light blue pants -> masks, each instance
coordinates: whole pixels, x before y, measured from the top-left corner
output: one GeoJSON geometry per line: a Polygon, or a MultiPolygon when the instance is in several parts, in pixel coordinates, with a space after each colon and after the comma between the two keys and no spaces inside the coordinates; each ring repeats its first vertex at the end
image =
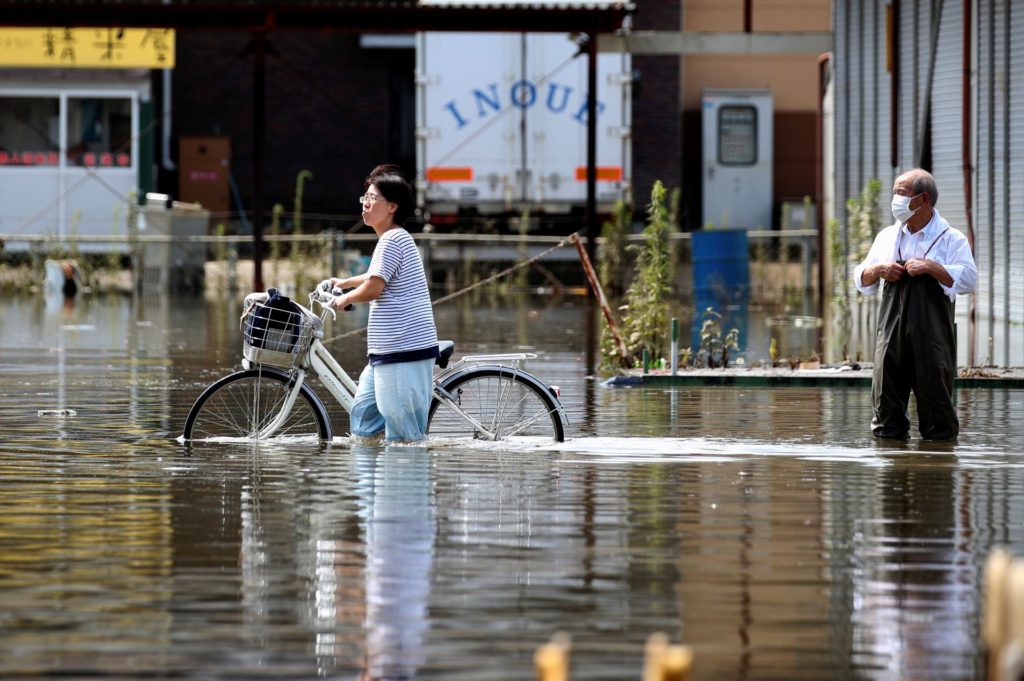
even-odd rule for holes
{"type": "Polygon", "coordinates": [[[428,414],[432,396],[432,383],[434,358],[416,361],[373,365],[367,365],[360,376],[350,417],[351,431],[353,435],[361,437],[374,437],[383,432],[386,441],[392,442],[424,440],[426,434],[428,414]]]}

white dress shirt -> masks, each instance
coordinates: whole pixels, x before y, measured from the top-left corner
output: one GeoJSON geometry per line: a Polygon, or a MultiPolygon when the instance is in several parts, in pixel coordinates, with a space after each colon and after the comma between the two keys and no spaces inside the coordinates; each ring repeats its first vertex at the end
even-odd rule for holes
{"type": "Polygon", "coordinates": [[[916,233],[911,233],[905,223],[899,222],[885,228],[878,233],[866,258],[854,271],[854,282],[858,290],[865,295],[875,295],[884,281],[880,279],[871,286],[862,286],[862,274],[866,268],[878,263],[923,258],[936,261],[944,267],[952,279],[952,286],[948,287],[939,282],[948,298],[955,303],[956,295],[974,292],[977,282],[977,269],[969,243],[965,235],[955,228],[950,228],[949,223],[933,208],[933,216],[927,225],[916,233]]]}

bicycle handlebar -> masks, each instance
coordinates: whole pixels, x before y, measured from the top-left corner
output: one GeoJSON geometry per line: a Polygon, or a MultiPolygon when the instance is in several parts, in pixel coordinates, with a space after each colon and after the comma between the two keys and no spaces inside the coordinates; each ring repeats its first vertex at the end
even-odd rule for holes
{"type": "MultiPolygon", "coordinates": [[[[310,294],[311,299],[326,307],[330,307],[336,298],[354,289],[350,288],[341,289],[337,287],[331,287],[330,280],[322,280],[310,294]]],[[[353,305],[349,304],[343,308],[345,312],[353,310],[353,305]]]]}
{"type": "MultiPolygon", "coordinates": [[[[311,304],[314,302],[319,303],[325,310],[329,310],[333,313],[335,309],[332,304],[339,296],[354,289],[351,288],[340,289],[336,287],[331,289],[330,280],[325,280],[321,282],[310,292],[309,297],[311,304]]],[[[246,312],[255,304],[264,303],[268,300],[269,296],[268,292],[252,292],[245,297],[243,307],[246,312]]],[[[349,304],[343,309],[350,312],[353,308],[353,305],[349,304]]]]}

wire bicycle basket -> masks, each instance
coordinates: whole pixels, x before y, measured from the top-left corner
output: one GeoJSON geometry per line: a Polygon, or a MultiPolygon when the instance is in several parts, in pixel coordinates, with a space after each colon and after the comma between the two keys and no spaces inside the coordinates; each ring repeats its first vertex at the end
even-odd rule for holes
{"type": "Polygon", "coordinates": [[[313,340],[322,329],[322,320],[287,298],[271,298],[264,302],[253,302],[243,316],[241,323],[243,334],[243,357],[252,363],[288,369],[298,366],[308,350],[313,340]]]}

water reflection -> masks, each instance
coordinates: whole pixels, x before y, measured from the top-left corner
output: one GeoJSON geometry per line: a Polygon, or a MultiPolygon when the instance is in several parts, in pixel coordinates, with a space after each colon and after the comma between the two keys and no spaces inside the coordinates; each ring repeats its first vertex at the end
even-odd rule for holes
{"type": "Polygon", "coordinates": [[[662,436],[745,439],[760,442],[826,443],[832,446],[871,446],[872,440],[866,426],[870,421],[870,400],[864,401],[864,391],[844,389],[825,390],[818,388],[782,387],[772,389],[737,387],[682,387],[666,389],[599,390],[596,400],[602,411],[602,434],[611,434],[608,422],[613,421],[629,434],[650,437],[662,436]]]}
{"type": "Polygon", "coordinates": [[[855,524],[852,578],[851,660],[865,671],[866,678],[945,679],[977,678],[980,672],[975,651],[978,638],[974,564],[965,550],[963,516],[956,511],[972,491],[962,486],[954,455],[899,454],[887,457],[890,464],[883,468],[868,493],[873,501],[871,517],[858,518],[855,524]]]}
{"type": "Polygon", "coordinates": [[[0,674],[7,676],[37,675],[56,668],[87,670],[105,668],[122,656],[120,651],[131,650],[141,664],[157,664],[159,650],[170,645],[168,633],[173,616],[163,606],[171,596],[166,579],[171,569],[173,532],[167,510],[167,486],[162,480],[129,468],[113,468],[111,458],[82,450],[52,451],[46,458],[4,456],[0,461],[0,589],[4,605],[0,620],[0,674]]]}
{"type": "MultiPolygon", "coordinates": [[[[219,678],[281,677],[410,678],[481,681],[532,678],[531,652],[558,629],[573,634],[575,675],[592,680],[637,677],[645,636],[658,629],[695,646],[698,679],[781,678],[976,679],[980,568],[992,545],[1024,546],[1024,390],[960,390],[956,401],[962,428],[959,444],[878,443],[869,436],[870,392],[854,388],[705,388],[609,390],[587,376],[585,308],[573,301],[516,299],[497,306],[452,306],[437,314],[465,352],[528,347],[541,355],[529,368],[562,387],[572,422],[568,443],[520,447],[472,441],[380,450],[354,447],[343,437],[321,449],[300,444],[179,446],[174,440],[192,400],[204,386],[238,362],[237,304],[226,300],[77,297],[73,309],[15,296],[0,303],[0,554],[0,675],[219,678]],[[75,410],[74,416],[37,415],[60,406],[75,410]]],[[[361,343],[338,339],[331,347],[346,366],[361,366],[361,343]]],[[[336,432],[345,433],[348,420],[335,408],[336,432]]]]}
{"type": "Polygon", "coordinates": [[[430,457],[425,447],[390,447],[385,450],[355,445],[352,449],[356,467],[361,472],[360,497],[366,505],[366,570],[365,574],[366,612],[364,628],[366,632],[366,665],[361,679],[411,679],[425,662],[424,640],[429,629],[427,606],[430,591],[434,541],[436,530],[430,470],[430,457]]]}
{"type": "Polygon", "coordinates": [[[221,640],[240,669],[274,668],[286,664],[297,670],[314,666],[318,676],[359,672],[361,679],[415,678],[426,657],[424,641],[431,625],[427,610],[431,587],[435,526],[430,454],[422,447],[333,447],[316,457],[299,450],[262,445],[256,447],[194,446],[172,493],[175,536],[176,629],[181,627],[177,648],[183,652],[203,650],[212,640],[221,640]]]}

